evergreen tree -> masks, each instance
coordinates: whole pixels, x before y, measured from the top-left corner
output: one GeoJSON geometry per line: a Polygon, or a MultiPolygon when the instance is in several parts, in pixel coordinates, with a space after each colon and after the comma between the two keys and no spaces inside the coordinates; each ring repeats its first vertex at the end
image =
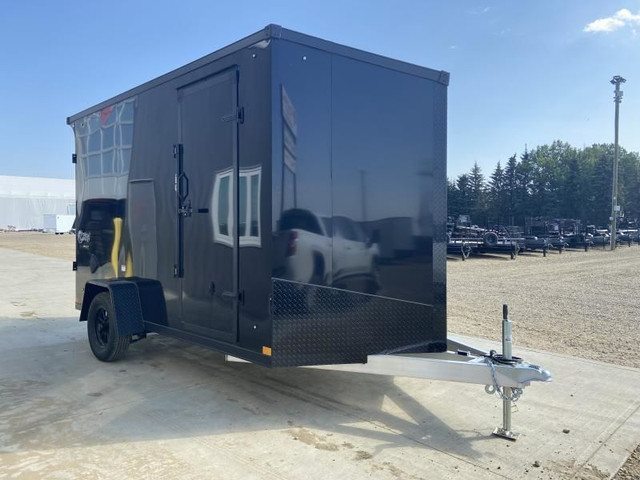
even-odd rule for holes
{"type": "Polygon", "coordinates": [[[537,215],[533,207],[531,198],[533,194],[533,179],[536,168],[537,168],[531,154],[525,149],[517,166],[516,171],[516,189],[515,194],[517,209],[516,214],[521,218],[524,225],[524,219],[530,216],[537,215]]]}
{"type": "MultiPolygon", "coordinates": [[[[608,225],[611,212],[612,174],[614,151],[613,144],[596,144],[580,149],[575,149],[565,142],[555,141],[549,145],[541,145],[531,151],[525,150],[518,162],[516,154],[509,158],[504,168],[498,163],[487,184],[479,166],[475,163],[469,173],[460,175],[455,181],[450,181],[448,186],[450,215],[470,214],[474,223],[489,226],[497,222],[514,225],[524,225],[526,217],[557,218],[572,218],[581,220],[583,224],[608,225]]],[[[628,220],[640,219],[640,154],[619,149],[619,162],[618,203],[628,220]]]]}
{"type": "Polygon", "coordinates": [[[456,185],[458,193],[459,203],[459,210],[456,216],[462,214],[470,215],[471,210],[473,205],[473,201],[469,176],[466,174],[461,174],[456,181],[456,185]]]}
{"type": "Polygon", "coordinates": [[[490,179],[489,184],[488,199],[489,203],[488,207],[489,213],[492,219],[493,223],[503,224],[505,205],[504,171],[503,170],[499,161],[490,179]]]}
{"type": "Polygon", "coordinates": [[[469,183],[472,221],[477,224],[486,224],[487,220],[486,195],[484,176],[476,161],[469,174],[469,183]]]}
{"type": "Polygon", "coordinates": [[[515,152],[514,155],[508,159],[506,166],[503,173],[504,202],[504,214],[507,220],[506,223],[509,225],[514,225],[517,211],[517,160],[515,152]]]}

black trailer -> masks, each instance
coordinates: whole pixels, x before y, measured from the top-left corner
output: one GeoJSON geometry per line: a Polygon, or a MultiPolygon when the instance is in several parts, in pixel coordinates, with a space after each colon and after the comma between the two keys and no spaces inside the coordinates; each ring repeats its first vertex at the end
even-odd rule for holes
{"type": "Polygon", "coordinates": [[[77,227],[76,306],[89,324],[89,337],[94,354],[101,360],[116,360],[130,343],[153,331],[193,342],[263,365],[284,366],[365,362],[368,355],[391,351],[437,352],[446,350],[446,116],[448,73],[403,63],[270,25],[263,30],[218,51],[77,114],[66,121],[74,128],[78,219],[77,227]],[[379,261],[381,244],[390,233],[373,231],[379,225],[396,223],[404,218],[400,250],[384,246],[384,261],[379,261]]]}
{"type": "Polygon", "coordinates": [[[494,433],[513,440],[518,436],[511,430],[511,405],[531,381],[550,381],[550,373],[511,356],[511,323],[505,311],[503,322],[503,355],[483,352],[446,338],[446,113],[448,74],[370,54],[270,25],[261,31],[212,54],[68,118],[75,134],[77,220],[76,301],[94,355],[105,362],[121,358],[131,343],[154,331],[225,352],[229,360],[246,360],[270,367],[343,364],[339,367],[372,374],[399,375],[482,384],[503,398],[504,422],[494,433]]]}

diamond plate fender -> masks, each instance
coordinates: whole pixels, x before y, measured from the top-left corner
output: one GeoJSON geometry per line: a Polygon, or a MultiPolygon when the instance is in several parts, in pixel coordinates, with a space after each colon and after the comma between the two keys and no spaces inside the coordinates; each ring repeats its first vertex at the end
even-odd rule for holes
{"type": "Polygon", "coordinates": [[[99,279],[88,281],[85,287],[80,317],[80,321],[86,321],[90,304],[95,296],[102,292],[109,292],[115,313],[118,335],[133,335],[145,333],[145,318],[154,319],[155,322],[166,320],[167,316],[165,301],[161,284],[156,280],[133,277],[121,279],[99,279]]]}

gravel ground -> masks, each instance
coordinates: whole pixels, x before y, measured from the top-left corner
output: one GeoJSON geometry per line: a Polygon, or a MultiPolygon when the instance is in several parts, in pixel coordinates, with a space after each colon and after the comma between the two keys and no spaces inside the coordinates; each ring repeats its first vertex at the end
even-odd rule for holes
{"type": "Polygon", "coordinates": [[[52,257],[70,261],[75,261],[75,235],[66,234],[58,235],[51,233],[29,232],[20,232],[0,231],[0,247],[7,248],[24,252],[52,257]]]}
{"type": "Polygon", "coordinates": [[[627,461],[623,466],[617,473],[614,478],[614,480],[636,480],[640,479],[640,444],[632,454],[627,461]]]}
{"type": "Polygon", "coordinates": [[[487,338],[498,341],[501,337],[502,303],[508,304],[513,323],[515,349],[519,345],[636,368],[640,368],[640,334],[638,293],[640,289],[640,246],[629,247],[622,247],[613,252],[595,249],[589,252],[575,251],[549,254],[546,258],[539,254],[523,254],[513,261],[506,256],[486,256],[463,261],[450,259],[447,264],[448,311],[448,332],[487,338]]]}
{"type": "MultiPolygon", "coordinates": [[[[632,367],[640,368],[640,330],[638,293],[640,289],[640,246],[620,247],[614,252],[596,249],[586,253],[581,251],[566,251],[562,254],[552,253],[545,258],[540,254],[523,254],[513,261],[504,256],[486,256],[462,261],[449,258],[447,265],[448,311],[448,332],[497,340],[501,338],[502,303],[508,304],[510,317],[513,321],[514,350],[517,355],[517,345],[632,367]]],[[[640,445],[615,476],[614,480],[640,480],[640,445]]]]}
{"type": "MultiPolygon", "coordinates": [[[[618,248],[614,253],[597,249],[587,253],[580,251],[549,254],[546,258],[539,254],[523,254],[513,261],[504,256],[485,256],[464,261],[449,259],[447,263],[448,307],[448,332],[497,340],[501,338],[502,303],[508,304],[514,325],[515,354],[519,345],[636,368],[640,368],[640,333],[638,293],[640,289],[640,246],[618,248]]],[[[0,247],[72,261],[75,257],[75,236],[47,234],[32,232],[0,232],[0,247]]],[[[640,447],[638,447],[614,478],[618,480],[640,480],[640,447]]]]}

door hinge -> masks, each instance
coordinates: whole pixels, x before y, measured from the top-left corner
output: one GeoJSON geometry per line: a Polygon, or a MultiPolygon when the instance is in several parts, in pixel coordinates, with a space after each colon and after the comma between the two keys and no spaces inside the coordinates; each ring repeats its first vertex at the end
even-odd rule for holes
{"type": "Polygon", "coordinates": [[[77,162],[77,156],[74,152],[74,154],[72,154],[72,164],[76,164],[77,162]]]}
{"type": "Polygon", "coordinates": [[[78,262],[74,261],[72,263],[72,269],[73,271],[77,271],[77,263],[78,262]]]}
{"type": "Polygon", "coordinates": [[[244,305],[245,299],[245,291],[243,290],[239,290],[238,295],[238,301],[240,305],[244,305]]]}
{"type": "Polygon", "coordinates": [[[223,116],[221,119],[222,122],[236,121],[236,122],[241,124],[244,123],[244,107],[238,107],[240,108],[236,108],[235,112],[223,116]]]}

